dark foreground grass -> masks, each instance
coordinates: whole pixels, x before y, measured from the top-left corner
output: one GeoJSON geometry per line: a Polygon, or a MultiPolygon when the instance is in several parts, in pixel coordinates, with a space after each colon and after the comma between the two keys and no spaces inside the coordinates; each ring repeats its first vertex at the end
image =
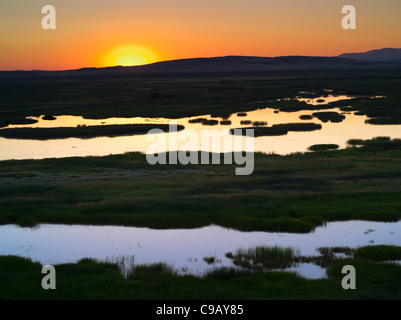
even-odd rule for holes
{"type": "Polygon", "coordinates": [[[116,264],[100,262],[90,259],[83,259],[76,263],[55,265],[56,271],[56,290],[42,290],[41,281],[44,276],[41,272],[42,264],[24,258],[13,256],[0,256],[0,276],[2,287],[0,294],[0,300],[15,299],[81,299],[85,300],[94,299],[137,299],[168,300],[172,299],[193,300],[205,299],[212,300],[233,299],[237,300],[258,299],[365,299],[401,299],[401,265],[384,263],[362,258],[332,259],[328,266],[328,279],[310,280],[300,277],[293,273],[273,271],[265,272],[254,272],[224,267],[214,269],[202,277],[198,277],[190,275],[179,275],[172,267],[162,263],[150,265],[135,266],[127,279],[122,276],[116,264]],[[353,265],[356,270],[356,290],[344,290],[341,285],[342,278],[346,275],[341,272],[344,265],[353,265]]]}
{"type": "Polygon", "coordinates": [[[368,246],[359,248],[354,252],[355,257],[375,260],[380,261],[401,260],[401,247],[397,246],[385,245],[376,245],[374,246],[368,246]]]}

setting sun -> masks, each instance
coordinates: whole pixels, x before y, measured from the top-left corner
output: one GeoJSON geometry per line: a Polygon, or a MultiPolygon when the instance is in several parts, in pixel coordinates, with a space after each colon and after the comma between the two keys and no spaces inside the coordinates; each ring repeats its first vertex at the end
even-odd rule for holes
{"type": "Polygon", "coordinates": [[[147,64],[152,63],[157,61],[157,56],[151,50],[141,46],[130,45],[126,46],[120,47],[116,49],[109,53],[105,59],[105,66],[135,66],[147,64]]]}

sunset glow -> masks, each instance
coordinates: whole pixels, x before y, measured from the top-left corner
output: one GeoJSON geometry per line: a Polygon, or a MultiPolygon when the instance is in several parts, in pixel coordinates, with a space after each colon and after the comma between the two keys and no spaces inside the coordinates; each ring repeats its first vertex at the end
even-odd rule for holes
{"type": "Polygon", "coordinates": [[[155,0],[138,3],[130,0],[103,1],[53,0],[49,2],[56,8],[57,26],[56,30],[43,30],[41,23],[44,16],[41,12],[42,6],[35,1],[15,0],[0,2],[0,58],[0,70],[62,70],[87,67],[101,67],[117,65],[129,66],[176,59],[236,55],[269,57],[290,55],[333,56],[348,52],[360,52],[387,47],[400,48],[401,22],[399,15],[401,4],[400,0],[386,0],[385,4],[378,1],[355,0],[351,3],[356,7],[357,30],[346,31],[341,26],[343,1],[337,0],[330,1],[260,0],[241,1],[215,0],[194,1],[174,0],[169,1],[155,0]]]}
{"type": "Polygon", "coordinates": [[[144,47],[130,45],[132,46],[123,46],[116,49],[111,52],[106,56],[104,66],[134,66],[147,64],[152,63],[157,61],[157,56],[150,50],[144,47]]]}

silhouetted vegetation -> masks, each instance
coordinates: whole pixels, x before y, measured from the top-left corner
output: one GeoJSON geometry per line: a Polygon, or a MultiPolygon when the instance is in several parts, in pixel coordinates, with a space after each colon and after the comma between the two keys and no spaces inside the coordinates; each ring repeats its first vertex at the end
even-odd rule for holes
{"type": "Polygon", "coordinates": [[[44,120],[52,121],[57,119],[55,118],[57,117],[55,117],[51,115],[46,115],[41,118],[44,120]]]}
{"type": "Polygon", "coordinates": [[[313,145],[308,148],[311,151],[318,151],[333,150],[337,149],[340,147],[336,144],[315,144],[317,145],[313,145]]]}
{"type": "Polygon", "coordinates": [[[337,123],[342,122],[345,118],[345,116],[336,112],[316,112],[312,114],[312,116],[317,118],[323,122],[332,122],[337,123]]]}
{"type": "MultiPolygon", "coordinates": [[[[169,132],[169,125],[157,124],[133,124],[131,125],[110,125],[88,126],[67,127],[51,128],[20,128],[4,129],[0,130],[0,135],[1,137],[17,139],[36,139],[40,140],[55,139],[78,138],[84,139],[105,136],[111,137],[113,136],[124,135],[145,134],[152,129],[160,129],[166,132],[169,132]]],[[[184,129],[184,126],[178,124],[177,129],[179,131],[184,129]]]]}
{"type": "Polygon", "coordinates": [[[267,122],[263,121],[256,121],[252,122],[252,125],[255,126],[266,126],[267,124],[267,122]]]}
{"type": "MultiPolygon", "coordinates": [[[[270,127],[248,127],[242,129],[254,129],[254,137],[265,136],[276,136],[285,135],[291,131],[305,131],[303,132],[310,131],[319,130],[323,127],[319,124],[311,123],[289,123],[285,124],[280,124],[274,125],[270,127]]],[[[230,129],[230,134],[235,134],[235,129],[230,129]]],[[[246,136],[246,131],[244,130],[241,133],[246,136]]]]}
{"type": "Polygon", "coordinates": [[[226,254],[226,258],[232,259],[234,264],[241,267],[251,269],[273,269],[286,268],[290,267],[294,264],[294,260],[295,256],[300,254],[295,249],[291,248],[283,248],[276,246],[272,247],[262,246],[257,246],[252,248],[246,249],[238,249],[233,253],[230,252],[226,254]]]}
{"type": "Polygon", "coordinates": [[[218,125],[219,123],[219,121],[218,120],[210,119],[211,120],[206,120],[202,121],[202,124],[205,125],[209,126],[218,125]]]}

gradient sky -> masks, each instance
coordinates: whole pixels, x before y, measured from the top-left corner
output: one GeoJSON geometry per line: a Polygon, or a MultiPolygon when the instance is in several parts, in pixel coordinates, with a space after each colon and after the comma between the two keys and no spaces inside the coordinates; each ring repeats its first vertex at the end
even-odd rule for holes
{"type": "MultiPolygon", "coordinates": [[[[0,70],[21,70],[42,69],[51,70],[74,69],[84,67],[101,67],[112,65],[116,58],[109,58],[123,47],[136,48],[140,47],[153,53],[153,57],[146,59],[156,61],[184,58],[235,55],[268,56],[294,55],[333,56],[347,52],[361,52],[386,47],[401,48],[401,0],[395,0],[231,0],[49,0],[0,0],[0,70]],[[355,5],[357,12],[357,30],[343,30],[341,26],[342,15],[341,8],[348,4],[355,5]],[[54,5],[57,13],[57,30],[43,30],[41,26],[43,16],[41,12],[43,5],[54,5]]],[[[141,55],[148,55],[141,50],[141,55]]]]}

